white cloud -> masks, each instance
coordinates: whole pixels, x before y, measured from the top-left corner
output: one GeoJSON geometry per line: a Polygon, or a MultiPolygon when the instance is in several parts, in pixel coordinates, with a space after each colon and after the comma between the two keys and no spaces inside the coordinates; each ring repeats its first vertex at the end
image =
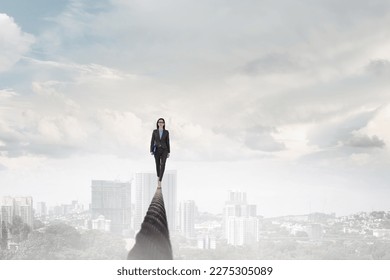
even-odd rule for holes
{"type": "Polygon", "coordinates": [[[20,28],[15,22],[13,18],[5,14],[1,13],[0,14],[0,72],[6,71],[12,67],[19,59],[29,51],[31,46],[35,42],[34,36],[23,32],[20,28]]]}
{"type": "MultiPolygon", "coordinates": [[[[382,84],[371,87],[374,81],[365,67],[378,53],[377,44],[383,37],[383,32],[371,32],[368,27],[386,22],[388,18],[378,10],[364,11],[364,18],[375,18],[375,22],[361,21],[351,12],[349,21],[334,21],[334,5],[320,4],[308,7],[286,4],[290,9],[288,14],[275,3],[266,4],[254,2],[238,4],[231,2],[226,6],[219,2],[211,4],[204,2],[191,3],[191,8],[176,1],[155,5],[145,2],[110,1],[110,9],[97,9],[80,1],[72,1],[61,15],[53,19],[53,23],[39,38],[40,47],[60,56],[55,60],[26,59],[32,70],[37,68],[42,76],[32,77],[32,90],[39,95],[28,101],[33,109],[51,116],[45,123],[40,123],[39,131],[66,140],[67,120],[77,119],[77,129],[98,137],[89,151],[102,151],[118,153],[127,145],[143,149],[143,141],[158,116],[174,117],[170,123],[180,153],[191,159],[247,158],[263,155],[262,151],[285,157],[293,157],[349,139],[351,131],[334,121],[356,111],[356,107],[366,103],[367,97],[365,90],[372,87],[371,102],[374,107],[387,98],[382,91],[386,86],[382,84]],[[311,126],[306,140],[297,145],[298,141],[278,140],[291,126],[311,126]],[[272,131],[254,131],[253,127],[269,127],[272,131]],[[101,138],[96,134],[99,129],[107,135],[101,138]],[[59,38],[55,46],[51,46],[51,39],[59,38]],[[131,129],[141,136],[133,138],[131,129]],[[185,150],[187,143],[191,146],[191,153],[185,150]],[[281,18],[291,24],[280,24],[281,18]],[[231,147],[227,153],[221,147],[231,147]],[[201,14],[205,21],[198,21],[201,14]],[[123,131],[127,126],[131,130],[123,131]],[[205,142],[197,141],[201,137],[205,142]],[[319,17],[323,20],[314,22],[319,17]]],[[[70,132],[69,138],[88,142],[89,137],[70,137],[77,132],[70,132]]]]}
{"type": "Polygon", "coordinates": [[[10,98],[17,95],[17,93],[11,89],[0,89],[0,97],[1,99],[5,99],[10,98]]]}

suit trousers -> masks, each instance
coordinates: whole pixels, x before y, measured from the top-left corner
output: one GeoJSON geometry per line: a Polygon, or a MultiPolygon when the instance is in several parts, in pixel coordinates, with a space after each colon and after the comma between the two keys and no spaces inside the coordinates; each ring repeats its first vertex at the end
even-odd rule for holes
{"type": "Polygon", "coordinates": [[[165,168],[166,158],[167,160],[168,151],[167,149],[159,148],[157,148],[154,154],[156,165],[157,176],[159,177],[159,181],[162,181],[163,176],[165,168]]]}

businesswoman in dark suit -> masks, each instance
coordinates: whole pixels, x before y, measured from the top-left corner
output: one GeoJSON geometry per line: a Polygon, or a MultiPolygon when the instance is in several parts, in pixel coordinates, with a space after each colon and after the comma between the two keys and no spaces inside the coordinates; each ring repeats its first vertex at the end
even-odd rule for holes
{"type": "Polygon", "coordinates": [[[165,168],[166,159],[169,158],[170,152],[169,131],[165,129],[165,121],[163,118],[159,118],[156,123],[157,129],[153,130],[151,141],[150,150],[151,153],[155,158],[157,175],[158,179],[158,187],[161,187],[161,183],[163,176],[165,168]]]}

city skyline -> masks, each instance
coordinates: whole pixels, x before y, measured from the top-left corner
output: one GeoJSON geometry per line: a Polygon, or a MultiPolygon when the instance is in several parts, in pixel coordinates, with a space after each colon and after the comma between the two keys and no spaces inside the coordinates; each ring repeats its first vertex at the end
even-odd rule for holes
{"type": "MultiPolygon", "coordinates": [[[[200,258],[225,259],[227,250],[237,258],[260,258],[315,259],[319,258],[328,259],[389,259],[390,218],[390,211],[362,212],[351,215],[338,217],[334,214],[314,213],[268,218],[258,215],[256,205],[248,204],[247,197],[251,196],[242,190],[229,190],[225,195],[226,199],[223,214],[198,213],[195,201],[191,200],[182,201],[178,208],[178,225],[172,224],[176,217],[170,217],[170,208],[175,205],[175,190],[176,172],[168,172],[172,182],[164,185],[174,188],[165,192],[168,199],[165,203],[163,216],[168,218],[169,233],[175,248],[174,257],[180,259],[196,259],[200,258]],[[343,245],[340,249],[340,241],[343,245]]],[[[94,180],[91,184],[92,208],[87,211],[74,199],[71,204],[58,206],[51,211],[41,210],[47,207],[43,202],[36,202],[37,212],[33,215],[33,197],[2,197],[0,201],[0,221],[2,228],[0,235],[2,242],[2,258],[37,258],[33,250],[39,250],[38,259],[64,258],[66,254],[53,254],[53,250],[47,249],[46,253],[39,246],[46,242],[45,235],[50,242],[56,240],[54,236],[63,243],[62,233],[53,229],[63,228],[74,233],[67,241],[74,246],[78,245],[74,241],[82,235],[120,238],[122,245],[116,244],[117,248],[123,252],[122,246],[129,250],[136,239],[135,235],[139,230],[140,224],[130,222],[139,214],[139,206],[143,206],[143,198],[139,195],[148,196],[148,188],[156,184],[151,173],[138,173],[133,186],[137,194],[135,209],[138,213],[126,212],[133,208],[130,197],[132,183],[125,182],[94,180]],[[25,253],[25,247],[32,248],[32,253],[25,253]],[[39,244],[38,248],[28,244],[31,237],[31,244],[39,244]],[[33,241],[37,239],[42,242],[33,241]]],[[[84,254],[77,248],[72,254],[72,258],[77,259],[90,258],[92,255],[84,254]]],[[[143,222],[157,221],[151,218],[151,213],[157,213],[154,205],[143,222]]],[[[65,239],[70,236],[64,233],[65,239]]],[[[98,243],[99,248],[103,245],[98,243]]],[[[153,227],[153,222],[149,225],[153,227]]]]}
{"type": "MultiPolygon", "coordinates": [[[[369,259],[389,259],[390,211],[362,212],[347,216],[337,217],[333,214],[315,213],[305,215],[270,218],[256,217],[256,207],[246,203],[247,193],[232,189],[227,196],[226,206],[231,210],[226,211],[229,230],[224,234],[221,215],[215,215],[194,213],[196,206],[193,201],[183,201],[187,205],[181,215],[186,221],[180,225],[181,230],[177,232],[170,232],[175,249],[174,254],[175,259],[369,259]],[[195,226],[192,233],[191,224],[195,226]]],[[[31,197],[7,197],[1,199],[6,205],[2,205],[1,222],[3,213],[7,214],[0,235],[2,242],[1,258],[8,259],[73,259],[117,258],[121,259],[134,243],[133,239],[127,235],[120,237],[110,230],[111,220],[100,215],[96,219],[82,211],[83,207],[76,201],[66,207],[65,212],[51,213],[37,216],[34,222],[34,229],[31,235],[32,227],[22,223],[28,222],[28,215],[23,215],[18,219],[14,219],[19,213],[18,207],[27,203],[25,213],[32,213],[31,197]],[[85,243],[89,253],[79,249],[82,236],[92,238],[90,242],[85,243]],[[101,251],[102,238],[109,238],[113,241],[112,245],[101,251]],[[75,249],[69,251],[69,246],[75,249]],[[53,242],[57,244],[53,249],[53,242]]],[[[95,185],[109,187],[108,203],[113,201],[112,191],[119,186],[114,186],[115,182],[96,182],[95,185]]]]}
{"type": "MultiPolygon", "coordinates": [[[[218,201],[221,208],[217,211],[209,211],[206,209],[199,209],[197,200],[191,199],[176,199],[177,206],[176,211],[178,215],[180,212],[180,204],[183,203],[192,201],[195,203],[197,211],[204,213],[210,213],[216,215],[224,215],[225,208],[232,206],[228,203],[234,202],[232,205],[236,204],[238,200],[242,199],[242,201],[237,204],[240,205],[244,205],[241,207],[253,207],[246,210],[238,210],[247,213],[253,213],[249,216],[257,216],[265,218],[274,218],[290,216],[298,216],[319,213],[334,215],[338,217],[346,216],[358,213],[381,211],[390,211],[386,209],[373,209],[369,211],[359,210],[358,211],[345,214],[334,211],[310,211],[299,213],[286,213],[282,215],[268,216],[258,210],[259,208],[259,204],[253,203],[251,201],[247,202],[247,193],[244,189],[227,189],[224,195],[220,196],[218,201]],[[243,198],[239,197],[233,198],[231,197],[232,193],[240,193],[245,194],[243,198]],[[238,198],[236,202],[233,201],[238,198]]],[[[59,203],[37,199],[33,199],[33,210],[40,212],[39,207],[40,209],[42,202],[45,206],[46,212],[53,211],[56,207],[68,207],[75,203],[85,211],[91,211],[90,207],[92,204],[92,200],[88,201],[80,201],[76,196],[69,200],[64,200],[59,203]]],[[[109,184],[129,184],[131,187],[131,204],[136,206],[136,192],[135,175],[130,180],[126,181],[116,180],[91,180],[90,185],[94,181],[99,181],[106,182],[109,184]]],[[[15,196],[9,195],[0,196],[0,198],[15,197],[29,197],[33,198],[32,196],[24,195],[15,196]]],[[[153,172],[137,172],[133,174],[147,175],[149,176],[153,172]]],[[[137,215],[137,210],[131,213],[133,220],[137,215]]],[[[178,173],[174,170],[167,170],[167,174],[178,173]]],[[[154,185],[151,189],[152,194],[155,190],[154,185]]],[[[138,222],[139,225],[143,219],[143,215],[138,222]]],[[[148,204],[146,202],[144,211],[146,211],[148,204]]],[[[176,217],[175,220],[180,221],[181,217],[176,217]]],[[[238,211],[233,209],[235,213],[238,211]]],[[[249,192],[249,197],[252,195],[249,192]]],[[[0,200],[0,206],[2,205],[0,200]]],[[[176,229],[180,230],[180,227],[176,229]]]]}
{"type": "MultiPolygon", "coordinates": [[[[258,214],[265,217],[274,217],[290,215],[301,215],[318,212],[321,213],[335,213],[339,216],[344,216],[353,213],[375,211],[387,211],[389,208],[372,207],[367,209],[358,208],[354,211],[346,212],[339,212],[334,209],[324,207],[324,205],[320,205],[320,207],[312,206],[312,202],[308,200],[302,211],[294,212],[289,212],[285,211],[278,214],[270,215],[261,203],[257,203],[253,198],[255,193],[250,193],[250,204],[255,204],[258,210],[258,214]]],[[[91,205],[90,196],[90,186],[92,181],[97,179],[90,179],[87,190],[88,188],[87,198],[83,198],[72,196],[55,201],[42,199],[43,196],[39,195],[35,196],[29,194],[14,193],[10,193],[0,196],[28,196],[39,197],[33,201],[40,202],[45,202],[48,209],[59,205],[63,205],[74,200],[81,202],[87,209],[91,205]]],[[[218,199],[213,198],[214,206],[212,209],[206,207],[202,204],[202,200],[198,200],[195,198],[183,194],[179,185],[177,193],[178,198],[177,201],[180,202],[188,200],[194,200],[199,208],[201,212],[209,212],[215,214],[220,214],[224,211],[220,210],[224,207],[225,201],[224,196],[218,196],[218,199]]],[[[109,178],[103,179],[99,177],[101,181],[111,181],[121,183],[128,183],[132,184],[137,173],[154,174],[154,171],[135,172],[131,173],[127,180],[122,180],[109,178]]],[[[239,190],[244,192],[248,192],[248,189],[236,187],[237,188],[227,188],[221,191],[228,193],[231,190],[239,190]]],[[[135,193],[135,186],[132,190],[132,200],[134,203],[135,193]]],[[[177,170],[168,169],[167,172],[177,172],[177,170]]],[[[155,179],[155,176],[151,176],[155,179]]],[[[326,200],[324,200],[325,204],[326,200]]]]}
{"type": "Polygon", "coordinates": [[[90,180],[129,180],[134,172],[154,171],[154,159],[149,152],[150,137],[158,118],[163,117],[170,133],[171,151],[165,168],[178,171],[177,186],[178,200],[195,200],[199,209],[217,213],[223,204],[214,201],[229,189],[241,189],[251,194],[249,203],[257,203],[258,213],[268,217],[315,212],[334,212],[341,216],[362,211],[389,210],[390,183],[390,132],[387,128],[390,120],[390,78],[389,31],[385,28],[390,22],[390,2],[379,0],[374,5],[353,1],[301,1],[298,5],[293,1],[190,1],[170,0],[156,3],[148,1],[90,0],[37,1],[3,0],[0,9],[0,191],[0,196],[28,195],[43,201],[62,203],[76,198],[84,203],[88,200],[90,180]]]}

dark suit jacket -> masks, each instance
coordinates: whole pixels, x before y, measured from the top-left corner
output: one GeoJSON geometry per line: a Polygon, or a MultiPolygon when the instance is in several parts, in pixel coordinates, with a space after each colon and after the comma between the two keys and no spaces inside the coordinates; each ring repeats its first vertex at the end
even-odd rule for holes
{"type": "Polygon", "coordinates": [[[170,153],[169,133],[169,131],[167,130],[163,130],[163,133],[161,139],[160,138],[158,129],[154,129],[152,135],[150,148],[150,152],[153,152],[153,145],[156,144],[156,146],[160,148],[167,149],[168,153],[170,153]]]}

